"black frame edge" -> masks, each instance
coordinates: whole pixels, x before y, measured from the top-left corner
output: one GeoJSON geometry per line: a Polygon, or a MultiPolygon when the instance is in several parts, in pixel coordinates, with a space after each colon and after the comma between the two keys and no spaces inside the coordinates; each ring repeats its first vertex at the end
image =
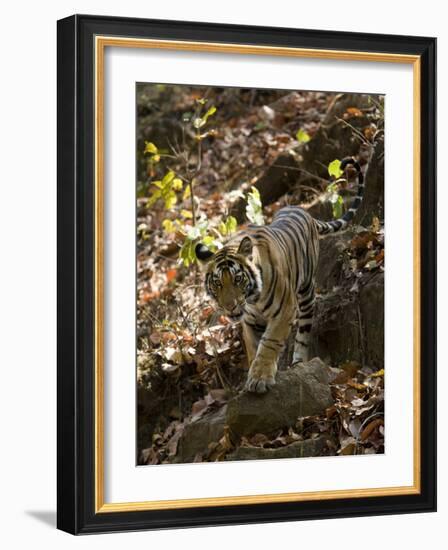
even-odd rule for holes
{"type": "Polygon", "coordinates": [[[437,38],[427,39],[426,47],[421,56],[421,225],[421,351],[420,355],[421,369],[421,476],[422,492],[426,494],[432,505],[431,511],[437,511],[437,268],[437,173],[436,169],[437,159],[436,137],[437,133],[437,38]]]}
{"type": "Polygon", "coordinates": [[[73,16],[57,22],[57,131],[58,135],[57,146],[57,280],[57,481],[57,528],[73,534],[78,533],[77,445],[77,412],[76,407],[77,397],[76,332],[75,328],[76,318],[76,233],[77,223],[75,194],[77,173],[77,127],[76,120],[77,90],[77,16],[73,16]]]}
{"type": "Polygon", "coordinates": [[[436,241],[435,174],[436,40],[432,38],[392,36],[342,32],[242,26],[78,15],[58,21],[58,512],[57,527],[73,534],[285,521],[436,511],[436,405],[435,401],[436,331],[436,241]],[[422,297],[421,325],[422,343],[422,450],[422,493],[417,495],[308,502],[226,506],[173,510],[103,513],[94,513],[94,379],[93,366],[94,258],[93,223],[94,201],[93,40],[95,34],[112,34],[172,39],[370,51],[421,55],[422,123],[421,127],[422,297]]]}

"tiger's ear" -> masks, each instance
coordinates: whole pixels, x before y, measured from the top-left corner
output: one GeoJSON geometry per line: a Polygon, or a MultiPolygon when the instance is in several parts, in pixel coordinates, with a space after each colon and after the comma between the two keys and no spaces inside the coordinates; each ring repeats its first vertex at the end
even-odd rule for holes
{"type": "Polygon", "coordinates": [[[198,243],[195,247],[195,253],[197,258],[202,262],[207,262],[214,254],[207,246],[202,243],[198,243]]]}
{"type": "Polygon", "coordinates": [[[250,256],[252,253],[253,249],[253,245],[252,241],[249,236],[245,236],[240,243],[237,253],[242,255],[245,256],[250,256]]]}

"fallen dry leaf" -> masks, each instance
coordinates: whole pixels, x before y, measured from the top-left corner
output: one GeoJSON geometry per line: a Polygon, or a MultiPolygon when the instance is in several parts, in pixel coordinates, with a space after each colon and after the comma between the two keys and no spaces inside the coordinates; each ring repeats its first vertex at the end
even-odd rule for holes
{"type": "Polygon", "coordinates": [[[368,438],[377,427],[380,426],[384,425],[384,420],[381,418],[376,418],[378,419],[373,420],[365,427],[361,433],[360,439],[364,441],[368,438]]]}

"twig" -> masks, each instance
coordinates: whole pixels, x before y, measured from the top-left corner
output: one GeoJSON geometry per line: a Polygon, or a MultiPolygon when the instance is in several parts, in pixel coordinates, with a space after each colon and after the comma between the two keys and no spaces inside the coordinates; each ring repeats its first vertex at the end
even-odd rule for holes
{"type": "Polygon", "coordinates": [[[384,106],[380,104],[382,103],[376,101],[373,97],[372,95],[368,95],[369,99],[380,112],[383,116],[384,112],[384,106]]]}
{"type": "Polygon", "coordinates": [[[349,128],[350,128],[355,135],[355,136],[359,138],[362,142],[370,147],[372,146],[372,143],[366,139],[364,135],[357,129],[354,126],[343,119],[339,117],[334,117],[340,122],[341,122],[349,128]]]}
{"type": "Polygon", "coordinates": [[[191,180],[190,180],[188,184],[190,189],[190,196],[191,204],[192,218],[193,226],[196,226],[196,216],[194,198],[194,193],[193,184],[194,178],[191,180]]]}
{"type": "Polygon", "coordinates": [[[319,196],[321,195],[321,191],[318,190],[312,187],[303,185],[304,184],[300,184],[300,189],[303,190],[311,192],[319,196]]]}
{"type": "Polygon", "coordinates": [[[169,138],[167,138],[167,141],[169,146],[171,150],[174,154],[176,159],[177,159],[181,156],[180,151],[175,148],[175,147],[171,142],[169,138]]]}

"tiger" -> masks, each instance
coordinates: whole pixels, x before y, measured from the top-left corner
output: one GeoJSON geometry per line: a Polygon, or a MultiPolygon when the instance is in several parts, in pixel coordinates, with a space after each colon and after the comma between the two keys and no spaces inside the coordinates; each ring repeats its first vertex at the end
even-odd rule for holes
{"type": "Polygon", "coordinates": [[[226,316],[235,321],[241,321],[243,340],[249,367],[244,389],[250,392],[263,394],[275,384],[278,359],[287,341],[293,326],[297,326],[292,361],[293,366],[308,360],[315,299],[315,277],[319,254],[319,236],[344,230],[353,218],[362,201],[364,189],[364,177],[358,162],[353,157],[345,157],[339,166],[343,172],[349,164],[356,170],[357,182],[357,193],[344,215],[339,219],[327,222],[315,219],[305,210],[298,206],[285,206],[278,211],[269,225],[250,225],[231,236],[221,249],[214,252],[201,242],[195,246],[195,253],[205,272],[205,290],[226,316]]]}

